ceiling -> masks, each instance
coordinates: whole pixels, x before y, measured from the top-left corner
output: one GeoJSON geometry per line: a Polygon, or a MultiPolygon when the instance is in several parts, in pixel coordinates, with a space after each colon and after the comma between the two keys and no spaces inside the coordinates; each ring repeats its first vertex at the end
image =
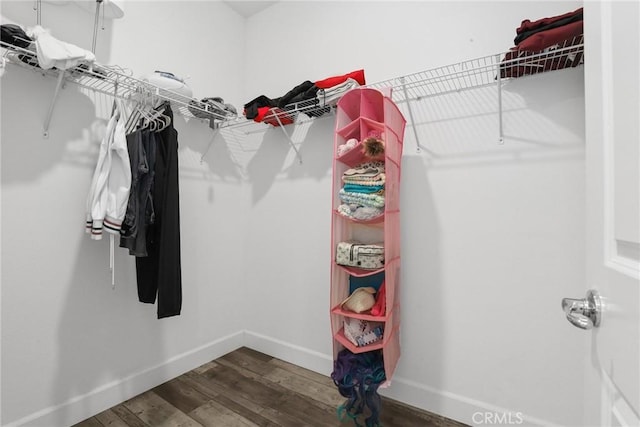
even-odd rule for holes
{"type": "Polygon", "coordinates": [[[267,8],[278,2],[276,1],[254,1],[232,0],[227,0],[223,2],[230,7],[242,16],[247,18],[267,8]]]}

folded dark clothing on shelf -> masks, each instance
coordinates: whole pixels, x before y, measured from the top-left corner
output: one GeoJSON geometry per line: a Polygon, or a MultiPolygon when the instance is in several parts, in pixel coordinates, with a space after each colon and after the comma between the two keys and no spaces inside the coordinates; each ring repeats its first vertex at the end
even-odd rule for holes
{"type": "Polygon", "coordinates": [[[504,78],[508,77],[513,78],[553,70],[576,67],[583,63],[583,50],[579,47],[583,42],[583,38],[580,34],[580,36],[566,40],[555,46],[547,48],[541,52],[532,52],[515,48],[506,53],[500,65],[500,77],[504,78]],[[571,46],[577,46],[572,49],[571,46]]]}
{"type": "Polygon", "coordinates": [[[281,109],[290,104],[299,102],[310,99],[315,98],[316,94],[318,90],[317,86],[313,83],[308,80],[304,82],[293,88],[283,96],[280,99],[277,106],[281,109]]]}
{"type": "Polygon", "coordinates": [[[91,67],[90,65],[86,64],[81,64],[71,70],[73,71],[71,72],[87,75],[87,76],[101,79],[105,79],[107,76],[107,72],[100,68],[95,66],[91,67]]]}
{"type": "MultiPolygon", "coordinates": [[[[244,105],[244,114],[246,118],[258,122],[263,122],[266,115],[274,108],[279,108],[278,118],[284,117],[286,121],[293,122],[290,117],[284,114],[283,110],[291,111],[295,110],[303,113],[311,117],[319,117],[331,111],[331,107],[344,92],[352,87],[365,84],[364,75],[364,70],[357,70],[340,76],[335,76],[314,82],[306,80],[294,87],[281,97],[275,98],[270,98],[264,95],[259,96],[244,105]],[[322,89],[322,97],[318,96],[322,89]]],[[[272,124],[277,123],[277,121],[271,121],[272,124]]],[[[270,115],[274,114],[273,110],[270,115]]]]}
{"type": "Polygon", "coordinates": [[[33,41],[25,32],[20,26],[13,24],[4,24],[0,26],[0,40],[4,43],[21,48],[27,48],[33,41]]]}
{"type": "Polygon", "coordinates": [[[574,11],[552,17],[544,18],[533,21],[526,19],[522,21],[520,26],[516,30],[517,35],[514,40],[514,44],[518,45],[527,38],[539,32],[549,30],[575,22],[583,20],[583,8],[580,8],[574,11]]]}
{"type": "Polygon", "coordinates": [[[259,108],[266,107],[276,107],[280,99],[281,98],[277,98],[273,99],[268,97],[264,95],[261,95],[250,101],[244,105],[244,114],[247,119],[254,119],[258,116],[259,108]]]}
{"type": "Polygon", "coordinates": [[[221,120],[228,118],[237,116],[237,112],[234,106],[224,102],[224,99],[220,97],[206,97],[208,98],[203,98],[199,101],[195,100],[190,101],[188,109],[195,117],[212,120],[216,119],[221,120]]]}
{"type": "Polygon", "coordinates": [[[583,21],[579,20],[565,25],[537,32],[519,43],[514,50],[532,52],[539,52],[559,44],[565,44],[570,43],[572,39],[579,37],[583,34],[583,21]]]}

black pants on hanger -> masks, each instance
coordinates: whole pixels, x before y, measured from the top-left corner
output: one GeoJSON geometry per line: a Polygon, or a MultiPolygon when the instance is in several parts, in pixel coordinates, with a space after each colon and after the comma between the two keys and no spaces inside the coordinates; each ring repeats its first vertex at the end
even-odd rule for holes
{"type": "Polygon", "coordinates": [[[146,233],[149,225],[155,221],[155,217],[151,191],[154,180],[156,152],[156,134],[146,129],[139,129],[127,135],[127,142],[132,174],[132,182],[125,219],[122,225],[120,247],[128,248],[130,255],[141,257],[147,257],[147,244],[146,233]]]}
{"type": "MultiPolygon", "coordinates": [[[[145,303],[154,303],[157,295],[158,304],[157,309],[158,318],[162,318],[179,315],[181,310],[182,296],[180,244],[178,165],[178,148],[177,133],[172,124],[156,134],[156,148],[155,173],[152,191],[153,204],[155,213],[155,222],[147,229],[147,247],[148,257],[136,257],[136,269],[139,300],[145,303]]],[[[173,114],[170,107],[166,104],[164,114],[170,117],[173,123],[173,114]]]]}

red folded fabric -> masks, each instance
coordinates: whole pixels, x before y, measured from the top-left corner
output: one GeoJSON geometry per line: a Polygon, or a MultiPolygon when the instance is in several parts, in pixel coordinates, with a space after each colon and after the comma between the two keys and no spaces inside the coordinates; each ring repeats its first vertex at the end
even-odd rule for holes
{"type": "Polygon", "coordinates": [[[548,47],[565,41],[570,40],[583,34],[583,22],[582,20],[559,27],[539,32],[532,35],[521,42],[517,46],[517,51],[523,51],[536,52],[541,51],[548,47]]]}
{"type": "MultiPolygon", "coordinates": [[[[280,124],[285,125],[292,124],[294,121],[292,117],[286,111],[276,107],[268,108],[267,113],[262,117],[262,121],[269,124],[273,126],[280,126],[280,124]],[[280,122],[277,122],[279,118],[280,122]]],[[[259,114],[256,118],[257,120],[260,116],[260,108],[259,110],[259,114]]]]}
{"type": "Polygon", "coordinates": [[[271,107],[266,106],[264,107],[258,107],[256,116],[253,120],[257,122],[262,122],[265,116],[269,111],[271,107]]]}
{"type": "Polygon", "coordinates": [[[543,18],[535,21],[531,21],[527,19],[522,21],[520,27],[516,29],[516,33],[520,34],[526,31],[530,31],[553,23],[560,20],[574,16],[583,12],[583,8],[576,9],[577,10],[560,15],[552,17],[543,18]]]}
{"type": "Polygon", "coordinates": [[[383,282],[380,287],[378,291],[376,296],[376,300],[374,305],[371,309],[371,315],[376,316],[384,316],[386,311],[386,299],[385,282],[383,282]]]}
{"type": "Polygon", "coordinates": [[[356,80],[360,85],[365,85],[366,83],[363,69],[357,70],[344,75],[331,77],[326,78],[322,80],[316,81],[315,84],[319,89],[326,89],[341,84],[349,78],[356,80]]]}

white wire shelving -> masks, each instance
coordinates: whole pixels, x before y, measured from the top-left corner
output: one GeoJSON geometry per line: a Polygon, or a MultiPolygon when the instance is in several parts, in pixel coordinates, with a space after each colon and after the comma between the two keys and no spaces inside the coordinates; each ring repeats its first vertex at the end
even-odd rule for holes
{"type": "Polygon", "coordinates": [[[211,109],[209,105],[198,100],[167,89],[161,88],[141,79],[133,77],[131,72],[119,66],[103,65],[97,63],[83,64],[65,70],[53,68],[49,69],[42,69],[39,65],[36,51],[0,42],[3,62],[47,76],[55,78],[57,82],[43,126],[43,136],[47,137],[51,119],[59,91],[63,84],[71,83],[93,91],[151,106],[156,106],[165,101],[169,101],[174,111],[186,117],[193,117],[201,119],[209,119],[211,128],[218,129],[222,123],[238,121],[238,117],[230,117],[211,109]]]}
{"type": "Polygon", "coordinates": [[[399,104],[406,103],[416,142],[418,140],[411,102],[461,91],[495,85],[499,119],[499,142],[503,144],[502,103],[502,85],[506,80],[584,65],[584,37],[580,35],[538,52],[512,50],[498,54],[478,58],[435,68],[374,83],[366,86],[378,89],[391,88],[393,101],[399,104]]]}
{"type": "Polygon", "coordinates": [[[499,81],[513,78],[582,65],[584,47],[582,35],[542,52],[515,51],[509,51],[431,69],[371,84],[367,87],[377,88],[392,87],[394,100],[398,103],[470,89],[491,85],[496,85],[499,81]]]}
{"type": "MultiPolygon", "coordinates": [[[[198,100],[157,86],[132,76],[126,69],[116,66],[101,65],[96,63],[67,70],[45,69],[39,68],[36,52],[0,42],[3,52],[3,61],[46,75],[57,78],[57,83],[44,124],[44,135],[48,136],[48,129],[58,92],[63,83],[72,83],[94,91],[129,100],[156,104],[162,101],[169,101],[176,112],[186,117],[210,118],[210,127],[216,132],[222,129],[237,131],[243,134],[258,132],[271,127],[278,127],[285,133],[301,164],[302,161],[291,135],[286,129],[287,124],[297,124],[320,117],[331,116],[335,111],[335,105],[326,105],[319,99],[308,100],[288,105],[281,109],[272,109],[261,123],[250,120],[241,115],[232,117],[219,114],[198,100]]],[[[423,99],[471,89],[495,85],[497,108],[499,119],[499,142],[503,143],[502,106],[502,86],[508,80],[550,71],[579,66],[584,63],[584,44],[582,35],[538,52],[533,52],[513,50],[414,73],[366,85],[368,87],[386,91],[391,90],[392,98],[398,104],[406,103],[416,142],[420,148],[411,102],[423,99]]],[[[210,143],[202,158],[210,148],[210,143]]]]}
{"type": "MultiPolygon", "coordinates": [[[[420,152],[420,146],[411,104],[424,98],[435,97],[457,92],[491,86],[496,86],[496,98],[499,127],[499,142],[503,144],[502,101],[502,86],[507,80],[584,65],[584,36],[580,35],[538,52],[512,50],[418,72],[366,85],[368,87],[390,92],[394,102],[406,105],[414,135],[420,152]]],[[[321,103],[305,101],[300,103],[287,105],[284,109],[273,109],[265,119],[270,119],[271,126],[279,126],[291,142],[291,136],[285,129],[287,124],[312,120],[324,114],[323,108],[330,108],[329,112],[334,113],[336,108],[326,107],[321,103]],[[304,114],[302,121],[298,121],[299,113],[304,114]]],[[[245,134],[264,130],[270,124],[249,120],[225,124],[237,129],[249,126],[245,134]]]]}

